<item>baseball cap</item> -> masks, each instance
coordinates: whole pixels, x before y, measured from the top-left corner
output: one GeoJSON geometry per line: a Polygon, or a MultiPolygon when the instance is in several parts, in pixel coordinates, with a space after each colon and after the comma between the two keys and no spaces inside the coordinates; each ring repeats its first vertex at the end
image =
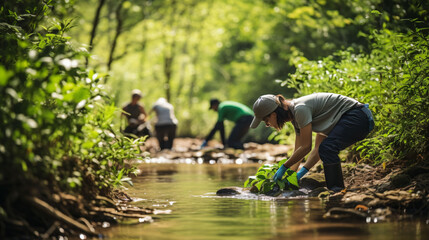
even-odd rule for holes
{"type": "Polygon", "coordinates": [[[280,106],[278,100],[276,96],[271,94],[267,94],[259,97],[255,102],[253,106],[254,117],[252,122],[250,126],[252,128],[257,128],[260,123],[263,119],[263,118],[273,112],[276,108],[280,106]]]}
{"type": "Polygon", "coordinates": [[[142,96],[142,92],[138,89],[133,89],[131,93],[132,93],[132,96],[136,95],[141,97],[142,96]]]}
{"type": "Polygon", "coordinates": [[[221,102],[216,98],[214,98],[210,100],[210,105],[209,110],[212,109],[213,105],[217,105],[221,102]]]}

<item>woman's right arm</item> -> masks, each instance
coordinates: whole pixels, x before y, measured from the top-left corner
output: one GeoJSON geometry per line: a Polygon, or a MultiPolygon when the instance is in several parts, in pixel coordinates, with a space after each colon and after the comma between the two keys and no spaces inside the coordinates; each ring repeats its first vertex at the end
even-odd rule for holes
{"type": "MultiPolygon", "coordinates": [[[[288,160],[284,165],[287,168],[291,168],[295,165],[299,166],[299,162],[311,151],[312,145],[312,124],[310,123],[300,129],[300,133],[295,136],[299,139],[296,139],[296,145],[294,151],[294,152],[288,160]]],[[[292,169],[293,170],[297,171],[295,170],[297,169],[292,169]]]]}
{"type": "MultiPolygon", "coordinates": [[[[301,139],[300,136],[300,134],[296,133],[295,137],[294,152],[299,148],[301,139]]],[[[296,171],[297,171],[300,164],[304,158],[303,158],[296,163],[290,167],[291,170],[296,171]]]]}
{"type": "Polygon", "coordinates": [[[319,152],[318,154],[320,144],[326,137],[326,136],[321,134],[317,134],[316,136],[315,143],[314,147],[309,156],[304,166],[307,170],[310,170],[320,159],[319,152]]]}

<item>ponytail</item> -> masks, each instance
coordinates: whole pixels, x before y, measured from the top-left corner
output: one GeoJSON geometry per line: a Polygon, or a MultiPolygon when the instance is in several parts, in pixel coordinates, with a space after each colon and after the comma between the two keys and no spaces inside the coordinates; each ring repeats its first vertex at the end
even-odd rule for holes
{"type": "Polygon", "coordinates": [[[286,99],[280,94],[279,94],[275,97],[277,97],[279,102],[279,106],[273,111],[276,112],[277,118],[277,123],[279,127],[279,128],[283,128],[286,123],[286,122],[294,120],[293,119],[293,115],[289,107],[288,110],[285,110],[283,106],[286,104],[286,99]]]}

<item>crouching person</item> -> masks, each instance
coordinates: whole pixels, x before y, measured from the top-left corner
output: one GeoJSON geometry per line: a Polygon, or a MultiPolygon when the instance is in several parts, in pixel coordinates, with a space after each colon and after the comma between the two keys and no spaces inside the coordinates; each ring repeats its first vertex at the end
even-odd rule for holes
{"type": "Polygon", "coordinates": [[[326,183],[328,189],[338,192],[344,189],[344,184],[341,166],[341,162],[338,156],[339,152],[349,146],[365,138],[374,127],[374,122],[372,114],[367,104],[363,104],[354,99],[334,93],[316,93],[291,100],[287,100],[281,95],[273,95],[269,94],[261,96],[254,102],[253,109],[255,115],[250,128],[256,128],[262,120],[264,121],[267,127],[272,127],[278,130],[282,129],[286,122],[291,122],[295,129],[296,134],[294,151],[290,158],[281,166],[274,176],[273,180],[280,180],[288,168],[296,172],[300,163],[308,153],[309,155],[307,161],[297,174],[298,181],[301,178],[321,159],[323,163],[326,183]],[[312,150],[312,131],[317,133],[314,146],[312,150]]]}

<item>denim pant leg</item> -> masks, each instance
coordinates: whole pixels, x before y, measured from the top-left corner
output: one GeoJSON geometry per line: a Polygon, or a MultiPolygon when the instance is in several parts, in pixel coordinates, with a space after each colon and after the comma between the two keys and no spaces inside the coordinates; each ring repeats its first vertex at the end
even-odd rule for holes
{"type": "Polygon", "coordinates": [[[319,155],[324,164],[330,164],[339,163],[340,159],[338,156],[339,152],[349,146],[365,138],[369,133],[369,123],[368,118],[364,112],[361,109],[357,108],[348,111],[343,115],[339,121],[331,131],[326,139],[322,141],[319,147],[319,155]]]}
{"type": "Polygon", "coordinates": [[[237,149],[244,149],[243,142],[242,144],[241,140],[248,131],[253,118],[252,116],[248,115],[249,116],[244,116],[237,120],[237,121],[234,127],[231,132],[229,137],[227,141],[228,146],[237,149]]]}
{"type": "Polygon", "coordinates": [[[176,135],[176,130],[177,126],[175,125],[169,125],[168,128],[168,134],[167,132],[168,139],[166,148],[171,149],[172,149],[173,145],[173,142],[176,135]]]}
{"type": "Polygon", "coordinates": [[[165,142],[164,138],[166,134],[166,130],[164,126],[155,126],[156,133],[156,137],[158,141],[160,149],[162,150],[166,148],[166,140],[165,142]]]}

